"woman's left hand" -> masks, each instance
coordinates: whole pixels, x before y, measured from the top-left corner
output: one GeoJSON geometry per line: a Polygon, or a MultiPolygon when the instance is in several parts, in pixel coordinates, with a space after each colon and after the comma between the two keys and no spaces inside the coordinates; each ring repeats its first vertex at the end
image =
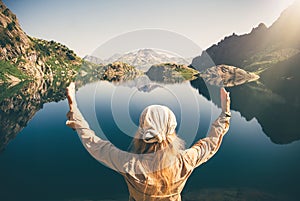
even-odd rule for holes
{"type": "Polygon", "coordinates": [[[69,86],[66,89],[66,93],[70,109],[71,113],[73,111],[73,107],[75,103],[76,105],[75,94],[75,83],[73,82],[71,82],[69,86]]]}

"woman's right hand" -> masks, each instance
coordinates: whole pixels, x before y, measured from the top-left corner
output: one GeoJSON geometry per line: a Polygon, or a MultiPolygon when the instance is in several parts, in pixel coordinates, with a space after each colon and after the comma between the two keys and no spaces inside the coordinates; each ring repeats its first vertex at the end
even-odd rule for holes
{"type": "Polygon", "coordinates": [[[230,111],[230,99],[229,92],[226,91],[225,88],[222,87],[220,90],[221,106],[223,112],[229,113],[230,111]]]}

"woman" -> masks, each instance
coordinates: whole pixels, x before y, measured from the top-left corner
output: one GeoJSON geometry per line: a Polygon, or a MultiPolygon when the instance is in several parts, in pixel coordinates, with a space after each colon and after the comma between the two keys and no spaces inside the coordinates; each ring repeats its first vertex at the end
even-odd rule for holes
{"type": "Polygon", "coordinates": [[[70,110],[67,116],[69,120],[65,123],[70,127],[76,130],[83,144],[87,150],[94,158],[123,175],[127,183],[130,195],[129,201],[140,201],[145,200],[149,201],[156,200],[168,201],[172,200],[181,200],[181,192],[188,178],[194,169],[212,157],[220,147],[223,137],[229,128],[230,112],[230,102],[229,93],[222,87],[220,91],[221,103],[222,112],[212,125],[209,133],[206,138],[200,140],[188,149],[184,149],[184,142],[176,135],[175,130],[177,123],[174,113],[167,107],[159,105],[152,105],[147,107],[142,113],[140,117],[140,125],[133,141],[131,153],[120,150],[108,141],[102,140],[90,129],[88,124],[84,119],[77,106],[75,98],[75,84],[71,83],[67,90],[67,94],[70,110]]]}

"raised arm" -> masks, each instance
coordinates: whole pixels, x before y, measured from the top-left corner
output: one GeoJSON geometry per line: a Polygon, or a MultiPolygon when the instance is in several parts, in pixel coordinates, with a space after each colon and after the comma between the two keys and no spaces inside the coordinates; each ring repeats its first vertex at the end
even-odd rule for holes
{"type": "Polygon", "coordinates": [[[78,108],[75,97],[75,85],[76,84],[72,83],[67,87],[66,92],[70,110],[67,115],[68,119],[66,125],[76,130],[80,138],[82,143],[89,153],[97,160],[103,163],[109,167],[115,170],[120,172],[124,172],[124,164],[128,161],[127,157],[129,157],[127,153],[117,148],[112,144],[109,141],[103,140],[96,135],[94,131],[90,129],[89,124],[85,120],[78,108]]]}
{"type": "Polygon", "coordinates": [[[214,122],[211,126],[209,133],[206,137],[202,139],[197,142],[190,148],[185,151],[183,156],[185,159],[191,166],[196,167],[210,159],[218,150],[221,144],[224,135],[225,135],[229,128],[229,121],[231,116],[230,109],[230,101],[229,92],[228,92],[223,88],[222,87],[220,91],[221,105],[222,111],[220,115],[214,122]]]}

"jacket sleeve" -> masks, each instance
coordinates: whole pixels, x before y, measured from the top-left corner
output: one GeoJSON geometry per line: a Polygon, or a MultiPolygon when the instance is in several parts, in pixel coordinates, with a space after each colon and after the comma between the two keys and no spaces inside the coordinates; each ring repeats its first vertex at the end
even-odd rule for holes
{"type": "Polygon", "coordinates": [[[120,172],[124,171],[124,165],[128,160],[128,154],[125,152],[117,148],[111,143],[109,141],[103,140],[96,135],[94,131],[90,129],[89,124],[85,120],[76,105],[73,110],[68,112],[67,116],[69,120],[67,120],[66,125],[72,128],[77,131],[79,137],[82,143],[87,150],[95,159],[113,169],[120,172]]]}
{"type": "Polygon", "coordinates": [[[191,148],[187,149],[183,152],[183,157],[186,162],[193,167],[197,167],[211,158],[218,150],[221,144],[223,137],[227,132],[229,128],[230,113],[228,113],[222,112],[218,118],[216,119],[212,125],[208,135],[204,138],[195,143],[191,148]]]}

